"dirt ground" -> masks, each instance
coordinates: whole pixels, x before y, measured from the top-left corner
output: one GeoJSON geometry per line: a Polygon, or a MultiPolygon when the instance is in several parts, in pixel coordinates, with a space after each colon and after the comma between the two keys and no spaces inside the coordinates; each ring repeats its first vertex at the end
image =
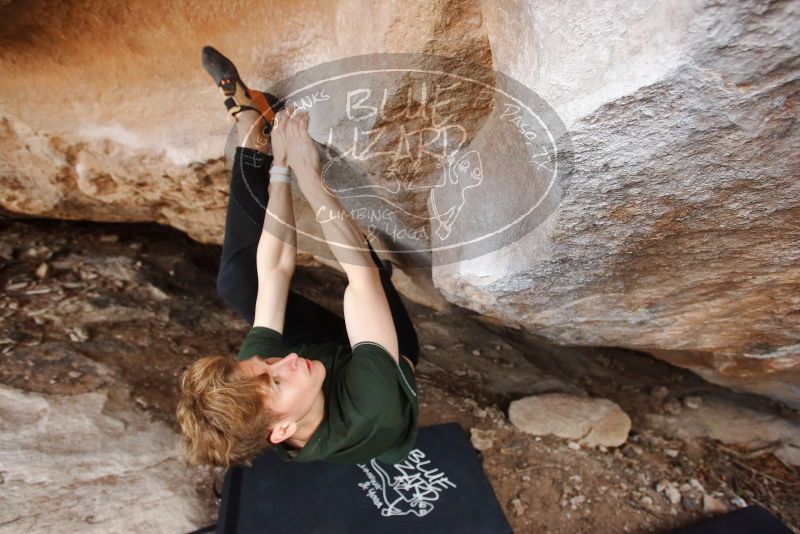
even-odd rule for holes
{"type": "MultiPolygon", "coordinates": [[[[653,395],[654,387],[666,387],[671,395],[728,394],[690,373],[634,352],[608,348],[556,348],[525,333],[513,332],[458,308],[441,313],[410,302],[408,306],[419,329],[423,352],[418,374],[422,425],[455,421],[474,436],[487,475],[515,532],[589,533],[620,532],[666,532],[743,504],[760,504],[800,533],[800,472],[781,463],[769,449],[752,451],[706,439],[674,439],[644,424],[646,415],[664,410],[663,396],[653,395]],[[629,414],[634,424],[625,446],[605,450],[581,448],[553,436],[536,437],[519,431],[507,421],[507,404],[518,397],[550,391],[575,391],[613,400],[629,414]],[[685,486],[674,505],[664,493],[662,480],[685,486]]],[[[176,427],[177,377],[197,357],[212,354],[234,354],[248,327],[215,295],[215,276],[220,247],[197,244],[178,232],[154,225],[123,225],[0,219],[0,282],[4,288],[0,304],[0,383],[28,391],[67,395],[103,388],[109,381],[75,365],[70,356],[74,351],[115,369],[115,379],[129,385],[138,408],[176,427]]],[[[345,281],[341,274],[323,267],[299,267],[294,283],[297,290],[335,309],[345,281]]],[[[212,486],[222,473],[212,469],[196,489],[208,504],[208,524],[215,522],[216,504],[212,486]]],[[[736,395],[737,399],[795,419],[798,414],[781,404],[747,395],[736,395]]]]}

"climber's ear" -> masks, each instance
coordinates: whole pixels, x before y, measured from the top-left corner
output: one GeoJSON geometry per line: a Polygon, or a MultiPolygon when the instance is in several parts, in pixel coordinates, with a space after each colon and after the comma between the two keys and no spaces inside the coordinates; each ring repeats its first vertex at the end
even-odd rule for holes
{"type": "Polygon", "coordinates": [[[271,430],[268,430],[268,439],[273,444],[281,443],[293,435],[297,429],[296,422],[286,419],[277,422],[272,426],[271,430]]]}

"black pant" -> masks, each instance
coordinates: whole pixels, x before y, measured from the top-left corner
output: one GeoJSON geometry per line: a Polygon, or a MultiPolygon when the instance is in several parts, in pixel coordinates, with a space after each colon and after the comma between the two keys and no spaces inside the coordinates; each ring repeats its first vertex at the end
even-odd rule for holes
{"type": "MultiPolygon", "coordinates": [[[[217,292],[234,310],[250,324],[254,323],[255,305],[258,286],[256,259],[257,246],[261,235],[268,197],[267,188],[272,157],[252,149],[237,147],[234,161],[226,219],[225,233],[217,282],[217,292]]],[[[288,345],[333,341],[343,344],[349,344],[344,319],[336,314],[290,289],[287,303],[283,336],[288,345]]],[[[380,277],[391,311],[398,338],[400,354],[405,355],[416,365],[420,349],[417,334],[408,313],[391,281],[391,266],[385,267],[369,244],[370,253],[379,269],[380,277]]]]}

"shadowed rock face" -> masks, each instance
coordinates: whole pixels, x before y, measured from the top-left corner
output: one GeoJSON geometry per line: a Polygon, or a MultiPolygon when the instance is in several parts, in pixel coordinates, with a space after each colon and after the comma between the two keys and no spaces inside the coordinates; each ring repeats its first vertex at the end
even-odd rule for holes
{"type": "MultiPolygon", "coordinates": [[[[710,381],[769,395],[800,407],[800,196],[797,116],[800,12],[797,2],[738,2],[727,5],[698,1],[609,2],[593,8],[582,2],[508,2],[422,1],[387,7],[356,1],[306,3],[302,14],[289,2],[238,4],[221,14],[153,3],[134,10],[102,2],[50,6],[47,2],[8,3],[0,9],[0,63],[7,76],[0,78],[0,204],[10,210],[53,217],[118,221],[155,221],[173,226],[204,242],[221,242],[229,178],[222,155],[228,128],[218,92],[200,66],[200,47],[211,43],[235,60],[247,83],[260,88],[314,64],[359,54],[382,52],[419,52],[458,57],[503,72],[535,90],[558,112],[571,134],[575,168],[560,178],[561,202],[557,211],[520,241],[484,256],[411,274],[418,283],[441,298],[564,344],[621,346],[642,350],[697,372],[710,381]]],[[[408,212],[425,213],[426,205],[408,205],[408,212]]],[[[314,217],[298,206],[299,217],[314,217]]]]}

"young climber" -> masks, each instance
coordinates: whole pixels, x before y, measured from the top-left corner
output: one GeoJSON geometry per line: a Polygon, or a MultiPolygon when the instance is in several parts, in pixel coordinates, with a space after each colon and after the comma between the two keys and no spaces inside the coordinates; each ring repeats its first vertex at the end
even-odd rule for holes
{"type": "Polygon", "coordinates": [[[236,150],[217,287],[220,296],[252,326],[241,346],[236,360],[222,356],[205,357],[193,363],[181,377],[181,397],[177,411],[188,458],[193,462],[226,466],[250,463],[253,458],[272,446],[283,460],[359,463],[375,458],[392,463],[404,460],[415,440],[418,405],[414,369],[419,357],[419,344],[413,324],[391,280],[391,263],[382,262],[350,217],[325,217],[321,225],[324,237],[349,279],[343,297],[344,319],[289,289],[295,267],[296,241],[289,169],[294,173],[299,188],[315,213],[344,213],[344,207],[322,186],[319,153],[308,131],[308,115],[291,108],[274,112],[279,107],[275,97],[247,88],[232,63],[212,47],[203,48],[203,65],[226,97],[225,105],[236,124],[241,145],[236,150]]]}

